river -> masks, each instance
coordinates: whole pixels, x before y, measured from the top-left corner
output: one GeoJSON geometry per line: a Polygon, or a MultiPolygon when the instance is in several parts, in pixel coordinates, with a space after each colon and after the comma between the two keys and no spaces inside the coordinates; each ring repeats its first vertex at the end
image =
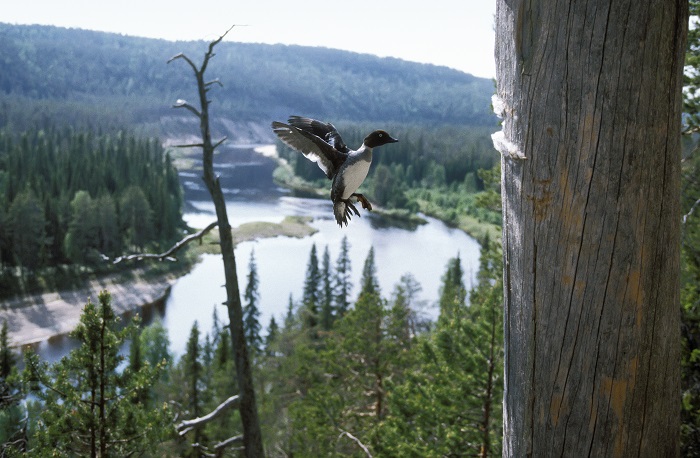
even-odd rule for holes
{"type": "MultiPolygon", "coordinates": [[[[479,244],[461,230],[450,228],[437,219],[426,217],[427,224],[410,227],[395,226],[377,214],[361,210],[362,217],[354,218],[347,227],[339,228],[333,219],[331,201],[292,197],[285,191],[275,187],[270,179],[262,181],[257,179],[254,188],[245,183],[246,191],[234,188],[225,189],[229,219],[233,227],[252,221],[280,222],[287,215],[311,216],[313,220],[310,224],[319,231],[313,235],[302,239],[283,237],[268,238],[239,244],[235,250],[241,294],[245,290],[250,255],[254,250],[259,280],[261,323],[264,333],[273,315],[280,325],[287,310],[290,294],[295,302],[301,299],[306,269],[312,244],[316,244],[320,264],[326,245],[330,253],[331,265],[335,266],[343,236],[348,236],[354,289],[351,298],[356,298],[363,265],[370,248],[374,246],[377,275],[383,296],[388,298],[404,273],[411,273],[422,287],[421,298],[425,305],[423,313],[432,319],[437,316],[436,304],[442,276],[449,259],[459,254],[466,274],[465,282],[469,287],[478,268],[479,244]]],[[[175,283],[164,304],[144,310],[145,322],[160,318],[169,334],[172,352],[177,356],[183,353],[193,324],[196,319],[202,336],[212,329],[214,309],[222,321],[227,321],[226,307],[220,304],[225,300],[223,268],[220,255],[204,255],[200,263],[175,283]]],[[[202,228],[215,219],[213,204],[206,199],[198,174],[183,172],[181,176],[187,202],[185,220],[193,228],[202,228]]],[[[39,350],[47,360],[55,360],[71,348],[71,343],[64,338],[40,345],[39,350]]],[[[272,167],[268,161],[246,161],[243,175],[251,177],[250,170],[255,170],[254,176],[271,176],[272,167]]]]}

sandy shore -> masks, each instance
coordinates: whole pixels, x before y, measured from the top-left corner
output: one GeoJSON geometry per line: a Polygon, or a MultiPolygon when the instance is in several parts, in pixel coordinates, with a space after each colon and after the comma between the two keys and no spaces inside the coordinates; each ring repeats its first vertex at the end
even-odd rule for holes
{"type": "Polygon", "coordinates": [[[95,304],[98,300],[98,293],[104,289],[112,294],[112,304],[117,314],[136,309],[148,304],[155,302],[165,296],[177,278],[172,276],[167,278],[143,280],[137,279],[117,282],[109,277],[91,282],[88,286],[79,289],[35,295],[0,301],[0,323],[7,319],[11,345],[18,346],[43,341],[53,336],[67,333],[73,330],[77,325],[84,306],[89,299],[95,304]]]}

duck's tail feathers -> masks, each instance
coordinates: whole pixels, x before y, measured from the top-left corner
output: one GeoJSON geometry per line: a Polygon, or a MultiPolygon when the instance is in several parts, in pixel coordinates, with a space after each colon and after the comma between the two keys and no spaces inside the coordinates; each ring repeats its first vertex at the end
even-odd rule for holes
{"type": "Polygon", "coordinates": [[[353,211],[355,215],[360,216],[359,212],[350,200],[339,200],[334,203],[334,213],[336,221],[340,227],[347,226],[349,221],[353,217],[353,211]]]}

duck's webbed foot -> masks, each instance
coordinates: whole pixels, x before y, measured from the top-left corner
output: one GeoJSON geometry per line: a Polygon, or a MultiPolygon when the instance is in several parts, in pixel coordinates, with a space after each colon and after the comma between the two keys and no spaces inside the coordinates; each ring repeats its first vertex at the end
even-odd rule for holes
{"type": "Polygon", "coordinates": [[[354,192],[351,196],[355,196],[362,205],[362,208],[366,209],[370,211],[372,210],[372,206],[370,202],[365,198],[363,194],[355,193],[354,192]]]}
{"type": "Polygon", "coordinates": [[[336,221],[341,228],[344,224],[346,227],[350,219],[351,220],[353,213],[358,216],[360,216],[359,212],[350,199],[340,200],[334,202],[334,212],[336,221]]]}

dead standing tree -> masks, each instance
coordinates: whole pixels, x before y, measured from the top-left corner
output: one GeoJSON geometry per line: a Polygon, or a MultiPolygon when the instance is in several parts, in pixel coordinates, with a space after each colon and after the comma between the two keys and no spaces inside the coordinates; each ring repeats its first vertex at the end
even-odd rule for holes
{"type": "Polygon", "coordinates": [[[670,457],[679,455],[679,212],[681,80],[688,9],[687,0],[590,0],[498,0],[496,23],[497,96],[493,106],[503,118],[503,130],[493,137],[502,157],[505,334],[504,456],[631,456],[670,457]]]}
{"type": "Polygon", "coordinates": [[[192,69],[196,77],[199,99],[199,109],[183,100],[178,100],[174,107],[187,109],[199,119],[202,139],[201,143],[180,146],[185,147],[201,147],[203,154],[203,179],[208,189],[215,207],[220,235],[220,246],[223,260],[228,311],[236,370],[236,378],[239,391],[239,410],[243,426],[243,444],[246,457],[260,457],[264,455],[255,397],[251,366],[243,330],[242,309],[238,282],[233,240],[224,198],[218,177],[214,174],[213,163],[214,150],[223,143],[224,139],[212,144],[209,117],[209,108],[208,91],[215,85],[220,85],[219,80],[205,81],[204,77],[209,61],[215,56],[214,48],[226,35],[228,31],[210,44],[199,67],[184,54],[179,54],[170,59],[169,63],[178,59],[184,60],[192,69]]]}

